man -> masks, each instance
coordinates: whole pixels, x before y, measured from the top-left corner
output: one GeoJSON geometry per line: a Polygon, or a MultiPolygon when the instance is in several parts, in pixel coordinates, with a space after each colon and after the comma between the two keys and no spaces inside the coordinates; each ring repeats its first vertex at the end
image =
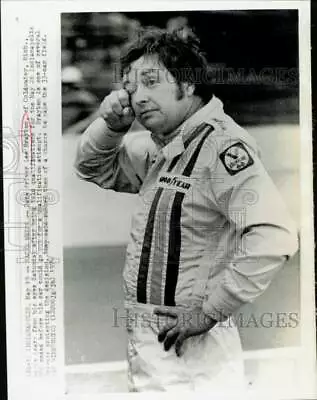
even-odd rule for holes
{"type": "Polygon", "coordinates": [[[100,107],[100,115],[88,128],[80,140],[76,162],[77,173],[80,177],[107,189],[138,194],[139,203],[134,213],[124,272],[125,303],[131,320],[128,325],[128,347],[129,381],[131,391],[163,391],[195,390],[222,391],[227,388],[237,391],[242,388],[243,367],[241,346],[237,329],[231,316],[242,305],[253,300],[265,290],[286,259],[297,251],[296,230],[276,189],[260,161],[254,140],[223,111],[221,101],[210,94],[210,87],[202,80],[206,78],[207,64],[195,37],[184,39],[173,33],[149,30],[130,45],[122,58],[123,89],[113,92],[105,98],[100,107]],[[148,131],[127,133],[136,118],[148,131]]]}

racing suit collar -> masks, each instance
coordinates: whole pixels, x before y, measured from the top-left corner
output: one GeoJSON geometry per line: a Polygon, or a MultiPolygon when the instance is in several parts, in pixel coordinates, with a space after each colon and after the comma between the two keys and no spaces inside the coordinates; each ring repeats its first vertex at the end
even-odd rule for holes
{"type": "Polygon", "coordinates": [[[165,138],[165,140],[163,141],[151,134],[153,141],[160,147],[165,159],[170,160],[180,154],[184,152],[185,148],[184,144],[186,140],[190,139],[190,137],[194,132],[195,128],[199,126],[203,122],[209,123],[215,118],[219,117],[223,112],[223,102],[214,95],[211,100],[204,106],[195,113],[189,118],[181,124],[178,128],[165,138]]]}

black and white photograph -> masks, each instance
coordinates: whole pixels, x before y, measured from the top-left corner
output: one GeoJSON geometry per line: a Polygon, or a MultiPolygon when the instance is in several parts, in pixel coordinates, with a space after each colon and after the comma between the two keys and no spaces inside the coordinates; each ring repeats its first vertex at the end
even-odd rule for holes
{"type": "Polygon", "coordinates": [[[276,392],[296,392],[296,358],[301,344],[300,261],[300,157],[298,10],[259,10],[201,11],[166,12],[66,13],[61,16],[62,40],[63,218],[65,321],[65,361],[69,372],[69,391],[133,392],[198,391],[240,393],[274,387],[276,392]]]}

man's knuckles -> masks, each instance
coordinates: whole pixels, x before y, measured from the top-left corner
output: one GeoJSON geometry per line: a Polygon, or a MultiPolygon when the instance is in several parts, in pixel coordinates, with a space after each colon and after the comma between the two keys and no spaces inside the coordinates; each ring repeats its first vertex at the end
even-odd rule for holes
{"type": "Polygon", "coordinates": [[[110,106],[111,112],[117,114],[115,115],[121,116],[122,114],[123,108],[121,104],[115,99],[109,99],[110,106]]]}
{"type": "Polygon", "coordinates": [[[115,130],[120,130],[124,129],[128,130],[132,123],[134,119],[134,115],[133,111],[129,105],[129,97],[127,93],[123,90],[119,91],[114,91],[109,94],[103,101],[100,106],[99,112],[102,117],[106,122],[109,128],[115,130]]]}
{"type": "Polygon", "coordinates": [[[123,89],[116,91],[116,97],[118,101],[123,108],[129,106],[130,101],[129,100],[129,96],[127,92],[123,89]]]}
{"type": "Polygon", "coordinates": [[[107,96],[106,96],[102,103],[100,107],[104,110],[107,110],[108,114],[110,112],[115,112],[119,114],[123,112],[122,111],[125,107],[129,106],[129,97],[128,95],[124,90],[122,94],[121,91],[113,91],[107,96]]]}

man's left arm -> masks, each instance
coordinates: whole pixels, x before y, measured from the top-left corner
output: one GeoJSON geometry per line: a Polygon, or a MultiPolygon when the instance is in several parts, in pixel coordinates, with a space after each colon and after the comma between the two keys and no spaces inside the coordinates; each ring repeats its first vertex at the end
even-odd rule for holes
{"type": "Polygon", "coordinates": [[[232,244],[235,249],[228,265],[223,269],[221,277],[214,288],[206,293],[208,299],[204,302],[203,309],[206,314],[219,321],[225,319],[243,305],[253,301],[267,289],[276,274],[288,258],[294,255],[298,249],[298,239],[297,230],[281,196],[257,155],[243,143],[238,141],[232,144],[224,144],[218,153],[219,157],[211,185],[211,189],[221,211],[233,225],[235,232],[235,243],[232,244]]]}

